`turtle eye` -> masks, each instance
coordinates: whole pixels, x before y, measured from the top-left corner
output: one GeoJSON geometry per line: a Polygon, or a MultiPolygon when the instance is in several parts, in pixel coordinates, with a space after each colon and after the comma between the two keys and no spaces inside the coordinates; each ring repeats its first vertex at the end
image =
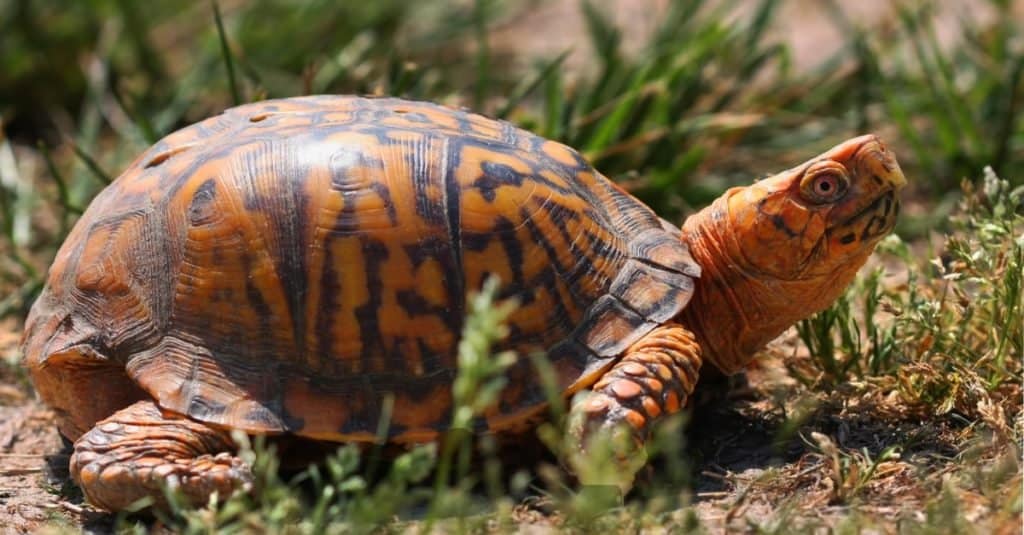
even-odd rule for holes
{"type": "Polygon", "coordinates": [[[826,169],[819,172],[811,174],[804,179],[801,185],[806,197],[815,202],[824,203],[836,201],[844,195],[848,186],[848,180],[845,175],[835,170],[830,169],[826,169]]]}

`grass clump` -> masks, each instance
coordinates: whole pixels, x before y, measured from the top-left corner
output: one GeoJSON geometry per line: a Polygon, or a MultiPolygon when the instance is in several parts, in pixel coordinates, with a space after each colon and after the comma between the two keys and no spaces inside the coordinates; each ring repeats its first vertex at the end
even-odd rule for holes
{"type": "Polygon", "coordinates": [[[757,1],[750,15],[727,21],[726,15],[737,8],[738,2],[721,2],[710,8],[695,0],[672,1],[660,24],[637,55],[623,52],[621,31],[591,1],[581,3],[589,38],[597,60],[597,73],[580,81],[557,67],[562,57],[538,68],[540,76],[525,87],[539,86],[538,107],[505,108],[509,118],[542,135],[579,149],[604,174],[625,181],[640,198],[668,217],[677,217],[686,207],[712,200],[728,181],[695,183],[698,168],[725,145],[733,149],[744,140],[740,134],[755,126],[773,125],[773,119],[761,113],[736,113],[761,94],[754,81],[779,74],[786,57],[786,49],[768,37],[767,29],[779,2],[772,0],[757,1]]]}
{"type": "MultiPolygon", "coordinates": [[[[950,446],[959,451],[983,441],[991,458],[1022,449],[1024,411],[1021,398],[1024,381],[1024,294],[1021,284],[1024,273],[1024,187],[1013,188],[987,167],[980,188],[965,181],[963,201],[951,224],[957,231],[946,239],[940,254],[929,262],[918,261],[909,246],[891,237],[885,246],[891,266],[869,270],[845,298],[826,311],[800,324],[797,330],[809,351],[810,360],[795,359],[790,366],[791,375],[812,389],[836,396],[859,399],[860,410],[871,410],[880,421],[925,423],[947,430],[966,428],[966,432],[950,438],[950,446]],[[907,281],[887,288],[881,283],[883,270],[897,270],[907,281]]],[[[920,439],[911,434],[895,445],[916,448],[920,439]]]]}

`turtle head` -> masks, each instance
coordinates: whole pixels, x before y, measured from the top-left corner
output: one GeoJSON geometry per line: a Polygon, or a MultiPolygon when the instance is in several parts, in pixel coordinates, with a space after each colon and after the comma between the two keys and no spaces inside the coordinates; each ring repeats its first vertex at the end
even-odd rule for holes
{"type": "Polygon", "coordinates": [[[893,154],[873,134],[849,140],[799,166],[746,187],[729,190],[717,208],[725,211],[731,233],[744,257],[746,268],[761,276],[784,280],[829,280],[838,272],[855,272],[871,252],[878,241],[893,229],[899,209],[898,191],[907,183],[893,154]]]}
{"type": "Polygon", "coordinates": [[[729,332],[742,325],[741,336],[710,343],[709,359],[726,372],[736,371],[761,347],[791,325],[829,306],[843,292],[880,240],[893,229],[899,209],[898,193],[907,183],[892,152],[874,135],[865,135],[846,141],[803,164],[747,186],[729,190],[705,210],[686,221],[683,235],[705,272],[698,284],[699,305],[690,304],[691,318],[714,311],[700,322],[708,324],[698,330],[729,332]]]}

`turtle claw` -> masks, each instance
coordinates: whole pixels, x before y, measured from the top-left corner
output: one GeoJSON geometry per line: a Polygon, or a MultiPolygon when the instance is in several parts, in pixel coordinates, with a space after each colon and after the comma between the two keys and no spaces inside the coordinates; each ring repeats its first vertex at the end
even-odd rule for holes
{"type": "Polygon", "coordinates": [[[584,487],[614,487],[624,496],[632,487],[636,472],[646,463],[647,457],[642,430],[633,427],[610,414],[610,409],[615,406],[614,400],[600,392],[589,392],[576,397],[567,430],[568,443],[566,460],[569,467],[584,487]]]}
{"type": "Polygon", "coordinates": [[[80,486],[89,502],[102,509],[113,511],[128,509],[149,497],[153,505],[164,509],[168,503],[168,493],[180,496],[190,505],[199,506],[206,504],[214,493],[224,498],[238,490],[251,491],[253,479],[250,469],[241,459],[229,452],[234,446],[227,433],[184,418],[164,417],[152,402],[143,400],[100,422],[77,441],[70,463],[71,475],[80,486]]]}
{"type": "Polygon", "coordinates": [[[656,329],[632,345],[620,360],[594,384],[592,391],[579,394],[574,398],[566,436],[570,439],[568,464],[584,485],[617,485],[624,493],[630,489],[636,474],[648,460],[645,445],[653,422],[678,411],[685,405],[695,385],[700,364],[700,351],[689,331],[677,324],[667,324],[656,329]]]}

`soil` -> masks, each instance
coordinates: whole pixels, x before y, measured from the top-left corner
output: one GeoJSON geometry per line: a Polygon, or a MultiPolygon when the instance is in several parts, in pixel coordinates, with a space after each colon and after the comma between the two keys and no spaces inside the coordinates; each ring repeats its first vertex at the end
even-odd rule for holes
{"type": "MultiPolygon", "coordinates": [[[[35,399],[19,370],[10,363],[5,363],[0,369],[0,526],[3,533],[29,533],[64,514],[59,492],[62,479],[67,478],[66,454],[61,453],[62,443],[53,423],[53,414],[35,399]]],[[[16,354],[18,336],[14,322],[5,322],[0,328],[0,353],[9,359],[16,354]]]]}
{"type": "MultiPolygon", "coordinates": [[[[35,400],[17,371],[12,366],[3,366],[0,375],[0,525],[4,531],[14,533],[31,532],[60,512],[58,494],[50,490],[57,479],[49,476],[50,455],[61,450],[61,441],[53,425],[52,414],[35,400]]],[[[0,333],[0,350],[5,355],[14,354],[18,338],[8,322],[0,333]]]]}

